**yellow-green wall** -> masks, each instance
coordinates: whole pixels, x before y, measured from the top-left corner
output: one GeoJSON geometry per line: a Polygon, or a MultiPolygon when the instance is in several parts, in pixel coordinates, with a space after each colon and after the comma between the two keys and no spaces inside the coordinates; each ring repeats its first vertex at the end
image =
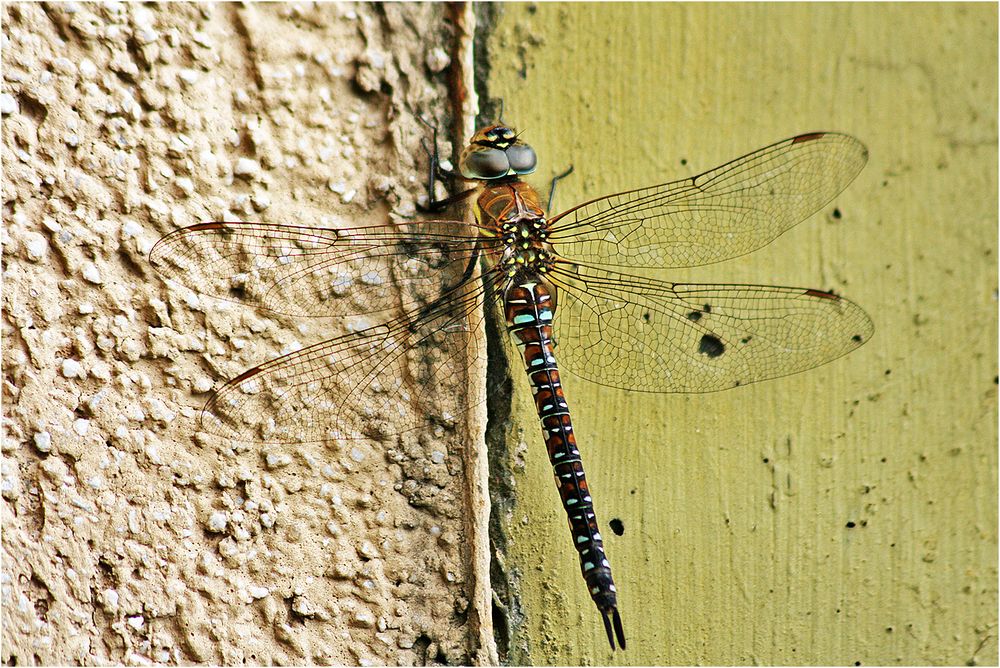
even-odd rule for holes
{"type": "Polygon", "coordinates": [[[844,217],[820,213],[753,255],[720,265],[663,274],[671,279],[786,284],[837,290],[865,307],[877,324],[874,340],[845,358],[802,375],[708,396],[640,395],[606,389],[567,376],[566,389],[619,590],[630,649],[612,655],[583,584],[523,378],[515,378],[517,421],[510,435],[528,445],[509,529],[514,542],[506,564],[518,573],[527,622],[515,635],[511,661],[539,663],[736,663],[877,664],[997,662],[996,404],[997,22],[996,5],[568,4],[505,5],[490,42],[489,93],[505,100],[505,120],[520,127],[541,156],[537,185],[572,163],[577,171],[560,186],[556,210],[597,195],[693,174],[776,140],[806,131],[832,129],[853,133],[867,143],[872,158],[862,174],[836,201],[844,217]],[[625,522],[623,537],[605,528],[612,517],[625,522]]]}

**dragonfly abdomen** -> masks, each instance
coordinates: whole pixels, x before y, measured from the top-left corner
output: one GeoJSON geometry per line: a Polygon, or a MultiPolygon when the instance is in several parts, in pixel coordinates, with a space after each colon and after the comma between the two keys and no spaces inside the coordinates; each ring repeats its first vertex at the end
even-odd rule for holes
{"type": "Polygon", "coordinates": [[[625,648],[625,640],[617,607],[616,590],[598,526],[582,462],[575,439],[571,418],[560,380],[553,348],[552,325],[554,310],[551,290],[544,280],[525,279],[510,286],[505,293],[505,313],[509,331],[515,336],[522,351],[530,380],[548,454],[576,548],[579,554],[581,570],[592,598],[603,616],[609,641],[614,649],[613,625],[620,647],[625,648]]]}

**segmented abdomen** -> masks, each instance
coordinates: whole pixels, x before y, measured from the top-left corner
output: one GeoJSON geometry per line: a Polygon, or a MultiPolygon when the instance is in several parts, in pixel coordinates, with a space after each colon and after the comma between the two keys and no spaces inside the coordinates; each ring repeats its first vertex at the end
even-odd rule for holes
{"type": "MultiPolygon", "coordinates": [[[[527,372],[532,384],[536,407],[541,423],[547,449],[564,507],[567,513],[574,542],[579,553],[582,573],[594,601],[603,614],[607,625],[609,615],[613,615],[616,626],[620,629],[614,585],[609,563],[606,557],[581,459],[578,451],[568,408],[561,385],[553,349],[552,322],[554,311],[551,291],[544,281],[521,280],[511,285],[505,293],[505,314],[509,331],[515,336],[523,353],[527,372]]],[[[620,636],[620,642],[624,647],[624,638],[620,636]]]]}

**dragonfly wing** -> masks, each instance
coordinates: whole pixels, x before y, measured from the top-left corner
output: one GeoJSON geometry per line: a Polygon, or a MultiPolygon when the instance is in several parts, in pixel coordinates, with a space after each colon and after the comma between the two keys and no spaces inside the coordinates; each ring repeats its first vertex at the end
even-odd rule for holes
{"type": "Polygon", "coordinates": [[[469,333],[470,317],[475,314],[484,297],[479,285],[468,285],[429,311],[407,318],[400,318],[354,333],[349,333],[285,355],[250,369],[226,383],[210,398],[202,414],[202,429],[227,439],[243,442],[295,443],[370,438],[378,439],[424,427],[448,429],[459,414],[479,402],[467,376],[470,362],[486,355],[485,346],[469,333]],[[440,404],[442,396],[455,397],[455,405],[449,412],[440,404]]]}
{"type": "Polygon", "coordinates": [[[570,372],[602,385],[646,392],[710,392],[800,372],[836,359],[865,343],[875,331],[872,321],[858,305],[831,293],[799,288],[748,285],[677,284],[620,274],[604,269],[570,265],[561,267],[549,275],[559,291],[555,320],[556,334],[574,343],[556,349],[562,365],[570,372]]]}
{"type": "Polygon", "coordinates": [[[415,224],[368,226],[340,230],[242,222],[208,222],[173,231],[158,241],[150,252],[150,263],[163,275],[205,295],[246,304],[289,315],[319,317],[379,313],[396,307],[411,308],[440,295],[440,284],[453,285],[461,278],[478,242],[472,237],[435,231],[446,224],[453,231],[463,223],[452,221],[423,221],[415,224]],[[413,292],[401,297],[395,283],[405,280],[413,292]]]}
{"type": "Polygon", "coordinates": [[[867,149],[859,140],[841,133],[819,132],[796,136],[761,149],[694,177],[597,198],[551,218],[551,239],[558,243],[559,253],[569,259],[591,263],[653,268],[698,266],[740,256],[765,245],[827,204],[855,178],[867,161],[867,149]]]}

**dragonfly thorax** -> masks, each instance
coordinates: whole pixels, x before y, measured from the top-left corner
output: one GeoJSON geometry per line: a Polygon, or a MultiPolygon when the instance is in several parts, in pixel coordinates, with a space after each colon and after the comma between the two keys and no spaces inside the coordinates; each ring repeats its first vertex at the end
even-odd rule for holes
{"type": "Polygon", "coordinates": [[[550,269],[555,260],[555,256],[547,243],[548,231],[546,221],[542,218],[523,218],[504,222],[500,227],[500,234],[503,244],[498,264],[510,279],[518,275],[544,274],[550,269]]]}

